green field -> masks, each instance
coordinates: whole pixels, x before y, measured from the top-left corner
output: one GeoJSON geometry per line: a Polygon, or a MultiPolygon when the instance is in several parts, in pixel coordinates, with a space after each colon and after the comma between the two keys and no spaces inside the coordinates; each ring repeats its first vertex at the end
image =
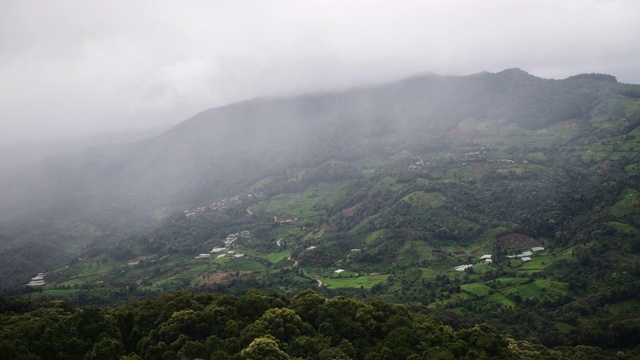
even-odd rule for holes
{"type": "Polygon", "coordinates": [[[292,216],[300,218],[305,218],[317,216],[324,213],[323,207],[330,206],[340,198],[345,184],[344,182],[326,182],[322,183],[318,183],[317,186],[309,186],[304,192],[298,193],[286,193],[275,196],[252,207],[252,211],[260,213],[264,213],[279,214],[283,216],[292,216]]]}
{"type": "Polygon", "coordinates": [[[271,253],[261,256],[274,264],[279,262],[282,260],[287,258],[291,256],[291,251],[289,250],[284,250],[286,251],[282,251],[273,253],[271,253]]]}
{"type": "Polygon", "coordinates": [[[640,302],[636,300],[627,300],[619,302],[609,305],[608,310],[611,314],[618,315],[624,311],[626,311],[634,308],[640,306],[640,302]]]}
{"type": "Polygon", "coordinates": [[[439,207],[444,205],[446,199],[444,195],[434,192],[414,191],[401,199],[401,201],[407,202],[415,205],[428,207],[433,208],[439,207]]]}
{"type": "Polygon", "coordinates": [[[37,293],[33,294],[34,298],[42,297],[46,296],[57,297],[62,297],[71,295],[79,291],[79,289],[46,289],[41,292],[42,293],[37,293]]]}
{"type": "Polygon", "coordinates": [[[319,277],[318,279],[324,283],[328,288],[363,288],[368,289],[372,287],[376,284],[387,281],[388,275],[359,275],[361,276],[345,277],[319,277]]]}
{"type": "Polygon", "coordinates": [[[571,325],[561,322],[557,322],[554,324],[557,329],[564,333],[567,333],[571,331],[574,327],[571,325]]]}
{"type": "Polygon", "coordinates": [[[492,289],[486,285],[481,283],[474,283],[470,284],[465,284],[461,286],[461,289],[466,292],[474,295],[479,297],[483,297],[489,294],[492,289]]]}

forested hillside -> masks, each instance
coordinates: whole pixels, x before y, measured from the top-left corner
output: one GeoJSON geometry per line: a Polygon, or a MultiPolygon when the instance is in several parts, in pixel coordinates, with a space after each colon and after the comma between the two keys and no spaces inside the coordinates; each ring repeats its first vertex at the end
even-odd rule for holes
{"type": "MultiPolygon", "coordinates": [[[[417,334],[406,355],[426,356],[433,346],[443,351],[442,358],[492,355],[464,335],[477,330],[486,336],[498,334],[502,356],[526,356],[528,350],[556,358],[591,356],[636,356],[640,324],[640,85],[620,84],[610,75],[584,74],[561,80],[539,79],[515,68],[495,74],[482,73],[464,77],[419,76],[388,85],[290,98],[250,100],[202,112],[158,137],[114,148],[102,147],[2,173],[0,212],[0,268],[4,293],[31,297],[30,309],[55,306],[50,302],[60,298],[75,306],[119,306],[114,312],[144,306],[139,302],[176,290],[197,290],[218,295],[170,295],[149,302],[202,296],[209,305],[221,299],[244,299],[258,289],[277,294],[282,308],[290,307],[301,292],[313,288],[328,305],[337,297],[351,308],[388,305],[376,301],[405,304],[415,319],[450,326],[441,330],[471,347],[459,351],[446,341],[434,346],[417,334]]],[[[356,345],[345,332],[337,343],[314,338],[328,328],[297,313],[311,327],[301,333],[323,344],[316,352],[338,347],[344,337],[357,348],[357,357],[341,348],[351,359],[384,352],[387,333],[376,330],[366,344],[356,345]]],[[[251,318],[228,318],[243,324],[233,335],[242,344],[224,348],[228,355],[246,356],[252,340],[238,335],[261,317],[263,312],[251,318]]],[[[122,355],[140,351],[141,335],[131,341],[110,335],[122,355]]],[[[176,339],[151,338],[148,345],[178,354],[184,344],[171,345],[176,339]]],[[[291,339],[272,340],[289,356],[307,357],[290,351],[291,339]]],[[[206,347],[210,333],[187,339],[206,347]]],[[[79,311],[64,307],[65,316],[73,317],[79,311]]],[[[154,321],[156,328],[170,316],[154,321]]],[[[112,310],[95,309],[106,315],[112,310]]]]}
{"type": "Polygon", "coordinates": [[[463,77],[421,76],[382,86],[339,92],[280,99],[255,99],[205,111],[158,137],[128,145],[104,146],[78,154],[62,156],[2,173],[0,180],[0,236],[3,240],[2,258],[15,261],[3,262],[0,275],[12,279],[26,269],[28,273],[40,271],[70,258],[69,251],[112,240],[149,224],[154,211],[167,207],[184,206],[236,195],[243,192],[254,183],[270,176],[280,176],[296,169],[317,166],[328,160],[358,161],[389,157],[403,150],[425,153],[449,149],[446,135],[466,120],[495,121],[502,126],[523,126],[530,129],[540,128],[561,120],[581,117],[622,88],[611,76],[579,76],[563,80],[544,80],[512,68],[496,74],[484,73],[463,77]]]}

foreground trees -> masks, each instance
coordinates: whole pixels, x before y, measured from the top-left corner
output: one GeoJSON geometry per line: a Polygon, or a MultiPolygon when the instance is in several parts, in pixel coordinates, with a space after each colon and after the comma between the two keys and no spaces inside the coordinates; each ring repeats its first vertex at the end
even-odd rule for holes
{"type": "MultiPolygon", "coordinates": [[[[0,359],[335,359],[446,359],[591,358],[601,358],[612,355],[600,349],[582,346],[551,349],[526,342],[517,342],[476,326],[458,331],[444,325],[433,317],[413,312],[404,306],[377,301],[366,302],[340,297],[328,299],[311,290],[302,291],[290,300],[257,290],[251,290],[242,296],[213,293],[170,293],[157,298],[115,308],[71,308],[62,302],[30,303],[18,298],[0,298],[0,359]]],[[[621,359],[634,354],[629,351],[616,353],[621,359]]]]}

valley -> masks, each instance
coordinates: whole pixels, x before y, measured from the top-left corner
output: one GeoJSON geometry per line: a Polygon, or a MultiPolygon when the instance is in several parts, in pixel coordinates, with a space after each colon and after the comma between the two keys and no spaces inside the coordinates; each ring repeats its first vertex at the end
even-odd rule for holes
{"type": "MultiPolygon", "coordinates": [[[[213,119],[201,114],[160,137],[132,145],[126,162],[107,149],[95,151],[115,173],[100,179],[101,169],[78,172],[79,197],[86,196],[95,203],[51,200],[48,209],[37,211],[43,223],[27,230],[7,215],[1,232],[36,243],[46,242],[43,233],[56,228],[61,238],[74,239],[58,250],[59,260],[47,266],[11,265],[26,270],[12,278],[23,282],[10,290],[38,301],[63,299],[78,306],[126,304],[178,290],[222,292],[240,296],[253,287],[290,297],[309,288],[329,298],[339,296],[403,303],[414,310],[432,314],[457,330],[480,324],[518,339],[529,338],[550,347],[592,344],[608,349],[630,348],[637,337],[621,336],[638,327],[632,324],[610,333],[608,329],[626,318],[639,320],[640,237],[640,91],[637,86],[620,84],[605,75],[584,75],[560,81],[538,79],[517,69],[501,73],[452,79],[410,79],[387,88],[358,90],[343,94],[243,104],[217,111],[213,119]],[[246,119],[267,109],[272,116],[270,126],[246,119]],[[27,280],[42,271],[45,284],[25,287],[27,280]],[[288,121],[311,108],[314,112],[291,127],[288,121]],[[528,84],[533,91],[509,91],[515,84],[528,84]],[[445,85],[454,96],[448,97],[435,90],[445,85]],[[495,93],[482,92],[486,83],[499,88],[495,93]],[[187,138],[193,149],[171,141],[187,138]],[[338,98],[350,105],[331,110],[338,98]],[[395,101],[375,102],[392,93],[395,101]],[[424,121],[421,112],[432,114],[434,121],[424,121]],[[233,146],[223,144],[225,136],[234,139],[233,146]],[[119,179],[132,174],[140,175],[122,183],[119,179]],[[227,161],[225,155],[232,150],[238,153],[227,161]],[[328,117],[323,126],[313,120],[328,117]],[[167,193],[169,184],[181,184],[167,193]]],[[[54,178],[63,183],[69,174],[54,178]]],[[[23,193],[27,204],[31,194],[23,193]]]]}

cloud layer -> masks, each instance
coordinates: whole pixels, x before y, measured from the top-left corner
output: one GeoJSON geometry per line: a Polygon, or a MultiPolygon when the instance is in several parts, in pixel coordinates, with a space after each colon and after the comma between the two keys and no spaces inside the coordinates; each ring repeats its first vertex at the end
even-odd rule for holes
{"type": "Polygon", "coordinates": [[[53,2],[43,1],[0,1],[0,145],[50,137],[71,136],[175,123],[203,109],[256,96],[283,95],[377,83],[426,72],[461,75],[519,67],[535,75],[548,78],[562,78],[584,72],[597,72],[615,75],[619,81],[639,83],[640,36],[639,1],[449,1],[335,1],[325,0],[303,1],[196,1],[180,2],[140,0],[95,2],[62,0],[53,2]]]}

